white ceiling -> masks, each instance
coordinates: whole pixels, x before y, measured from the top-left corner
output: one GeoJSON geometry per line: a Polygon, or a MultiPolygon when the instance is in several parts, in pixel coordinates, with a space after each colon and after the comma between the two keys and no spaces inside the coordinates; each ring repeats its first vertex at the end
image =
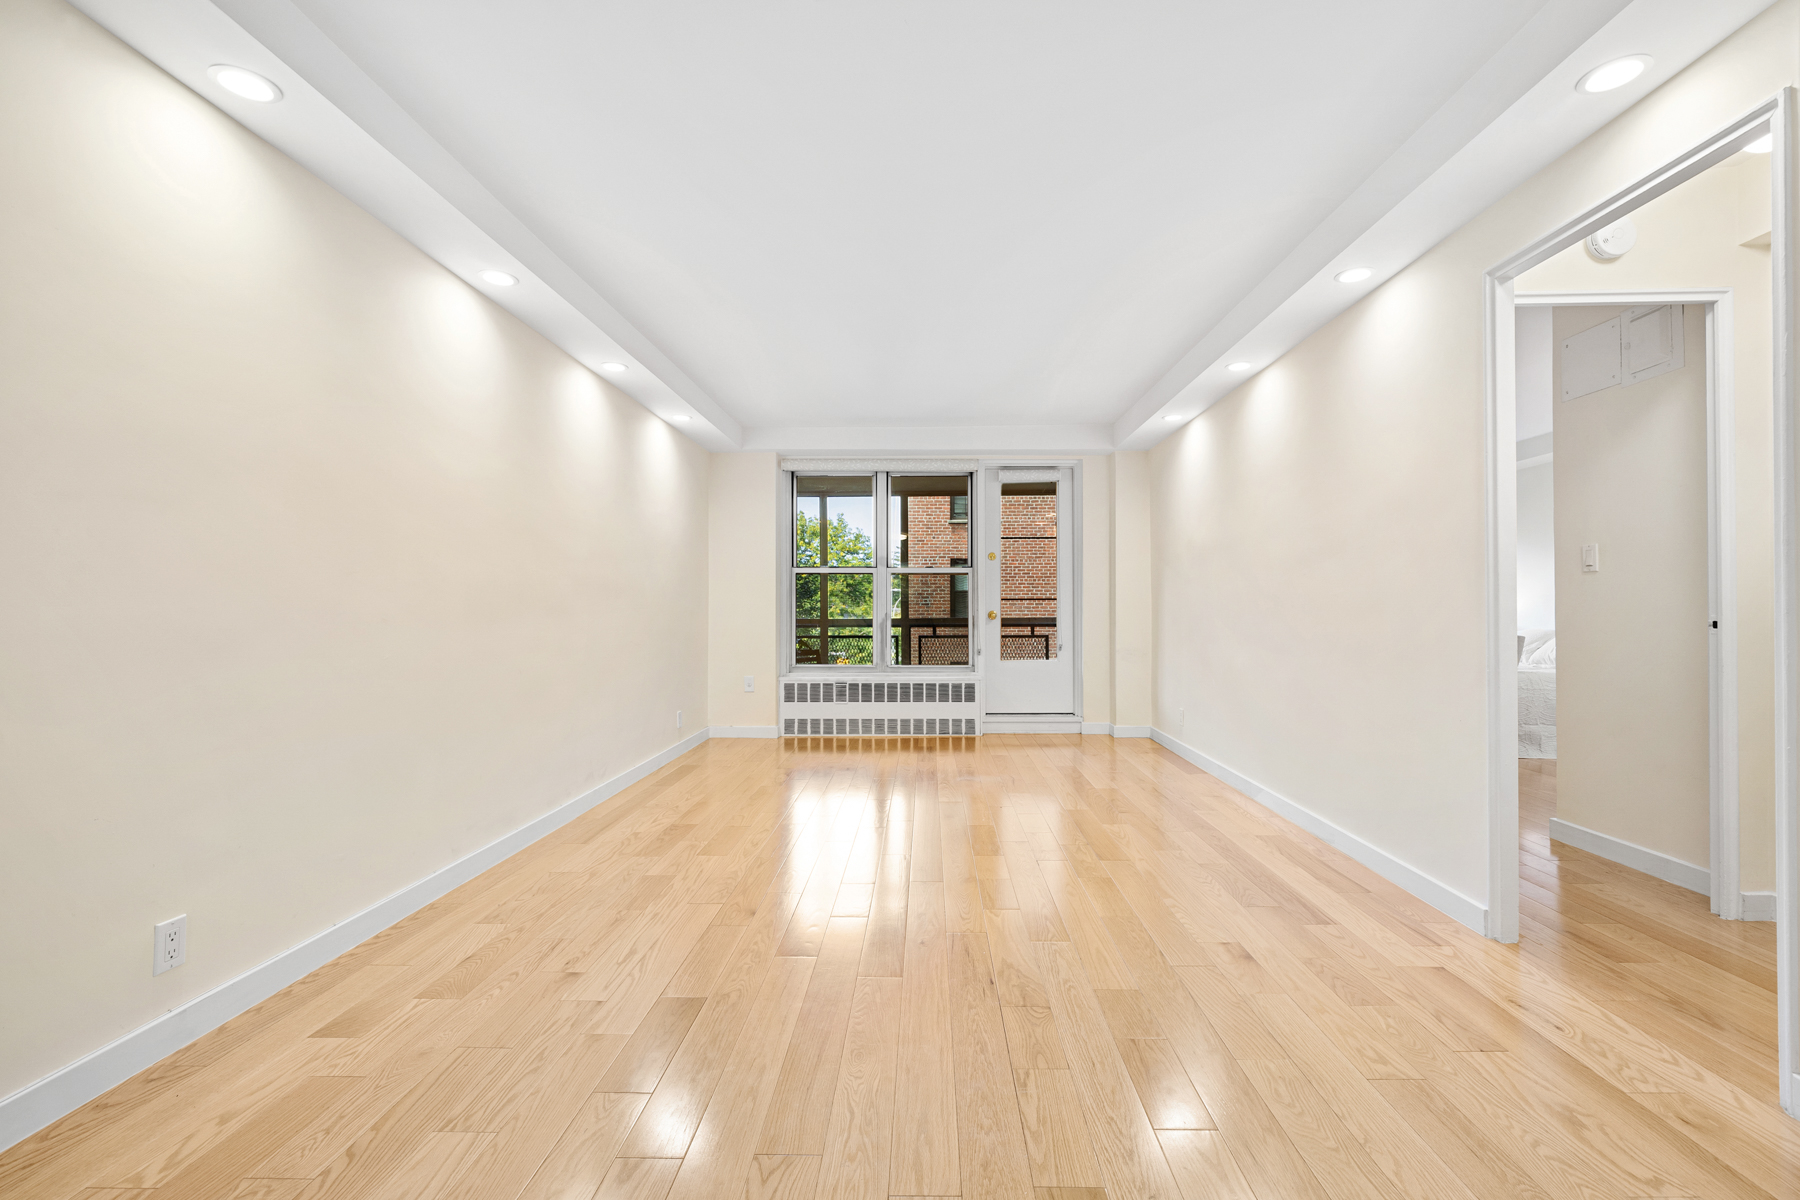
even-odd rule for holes
{"type": "MultiPolygon", "coordinates": [[[[1532,96],[1636,21],[1669,44],[1643,83],[1569,111],[1572,78],[1555,86],[1556,128],[1512,158],[1548,160],[1760,10],[1769,0],[1556,0],[1132,3],[691,4],[495,3],[479,0],[76,0],[77,5],[464,275],[499,264],[526,281],[496,298],[588,363],[613,357],[633,367],[623,384],[655,411],[691,414],[702,442],[802,449],[1098,449],[1158,437],[1164,412],[1197,411],[1194,387],[1396,211],[1532,96]],[[211,61],[237,61],[277,78],[290,99],[258,110],[214,93],[203,72],[211,61]]],[[[1355,296],[1336,284],[1283,328],[1301,335],[1355,296]]],[[[1487,161],[1480,203],[1518,180],[1487,161]]],[[[1408,262],[1425,244],[1381,250],[1408,262]]],[[[1405,261],[1375,261],[1383,278],[1405,261]]]]}

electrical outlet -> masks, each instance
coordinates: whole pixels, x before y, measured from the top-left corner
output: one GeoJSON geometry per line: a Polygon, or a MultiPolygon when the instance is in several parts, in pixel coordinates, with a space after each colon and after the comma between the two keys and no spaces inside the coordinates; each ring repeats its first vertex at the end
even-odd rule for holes
{"type": "Polygon", "coordinates": [[[743,690],[747,693],[753,693],[755,690],[755,683],[754,676],[750,675],[745,675],[743,682],[743,690]]]}
{"type": "Polygon", "coordinates": [[[154,925],[153,976],[181,966],[185,963],[186,951],[186,914],[154,925]]]}
{"type": "Polygon", "coordinates": [[[675,717],[675,725],[678,730],[682,728],[683,722],[683,714],[681,710],[677,710],[675,717]]]}

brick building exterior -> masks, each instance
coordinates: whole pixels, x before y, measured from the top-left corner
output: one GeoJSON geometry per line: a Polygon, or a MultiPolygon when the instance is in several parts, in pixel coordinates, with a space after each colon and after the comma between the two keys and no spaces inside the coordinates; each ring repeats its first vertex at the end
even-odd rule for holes
{"type": "MultiPolygon", "coordinates": [[[[968,576],[894,574],[891,615],[895,662],[922,665],[966,665],[969,661],[968,576]]],[[[918,495],[900,496],[896,567],[970,567],[968,496],[918,495]]]]}
{"type": "Polygon", "coordinates": [[[999,608],[1002,624],[1001,658],[1010,660],[1054,658],[1058,651],[1056,623],[1057,607],[1057,526],[1055,494],[1008,494],[1004,488],[1001,498],[1001,589],[999,608]]]}

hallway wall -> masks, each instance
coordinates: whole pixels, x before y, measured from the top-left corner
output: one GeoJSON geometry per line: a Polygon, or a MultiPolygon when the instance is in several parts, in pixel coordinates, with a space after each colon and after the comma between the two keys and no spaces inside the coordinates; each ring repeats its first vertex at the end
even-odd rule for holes
{"type": "Polygon", "coordinates": [[[778,631],[787,588],[783,569],[787,563],[785,478],[772,451],[713,454],[709,487],[708,641],[708,706],[705,723],[712,727],[745,731],[773,731],[778,721],[779,699],[777,686],[783,657],[778,631]],[[744,676],[754,677],[756,692],[743,692],[744,676]]]}
{"type": "Polygon", "coordinates": [[[1481,909],[1488,893],[1485,712],[1485,409],[1482,275],[1486,269],[1800,78],[1796,0],[1782,1],[1448,238],[1151,452],[1154,523],[1155,722],[1169,736],[1310,812],[1392,873],[1415,872],[1481,909]]]}
{"type": "Polygon", "coordinates": [[[50,0],[5,0],[0,9],[0,252],[11,284],[0,295],[0,649],[0,962],[0,1096],[10,1093],[298,944],[663,751],[705,723],[708,455],[302,169],[68,7],[50,0]],[[187,965],[152,978],[152,923],[188,914],[187,965]]]}

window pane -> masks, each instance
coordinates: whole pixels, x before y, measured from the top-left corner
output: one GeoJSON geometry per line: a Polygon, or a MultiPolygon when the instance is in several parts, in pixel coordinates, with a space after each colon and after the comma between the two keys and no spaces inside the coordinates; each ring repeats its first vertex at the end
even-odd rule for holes
{"type": "Polygon", "coordinates": [[[795,575],[795,660],[796,664],[872,665],[874,661],[874,578],[872,574],[805,574],[795,575]]]}
{"type": "Polygon", "coordinates": [[[891,661],[897,665],[967,665],[969,661],[968,574],[896,574],[891,577],[890,639],[891,661]]]}
{"type": "Polygon", "coordinates": [[[858,476],[796,476],[794,565],[800,567],[875,566],[873,515],[873,476],[858,476]]]}
{"type": "Polygon", "coordinates": [[[1057,542],[1056,483],[1006,483],[1001,485],[1001,659],[1053,659],[1058,653],[1057,626],[1057,542]]]}
{"type": "Polygon", "coordinates": [[[968,499],[969,476],[895,476],[890,477],[888,566],[941,567],[969,567],[968,499]]]}

